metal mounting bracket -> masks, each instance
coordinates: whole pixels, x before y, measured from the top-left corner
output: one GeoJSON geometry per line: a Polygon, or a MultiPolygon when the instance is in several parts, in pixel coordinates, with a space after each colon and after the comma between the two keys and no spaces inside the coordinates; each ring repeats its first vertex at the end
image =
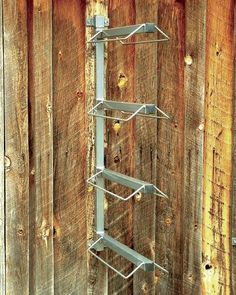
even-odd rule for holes
{"type": "Polygon", "coordinates": [[[233,237],[232,240],[232,245],[235,246],[236,246],[236,237],[233,237]]]}
{"type": "Polygon", "coordinates": [[[86,26],[89,27],[103,28],[109,26],[109,18],[107,18],[103,16],[95,15],[97,16],[92,17],[88,17],[86,20],[86,26]]]}

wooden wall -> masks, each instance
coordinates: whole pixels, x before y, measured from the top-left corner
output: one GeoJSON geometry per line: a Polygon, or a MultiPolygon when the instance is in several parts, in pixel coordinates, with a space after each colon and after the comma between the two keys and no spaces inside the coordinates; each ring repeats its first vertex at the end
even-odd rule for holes
{"type": "MultiPolygon", "coordinates": [[[[159,294],[163,295],[236,294],[236,248],[231,246],[232,233],[236,238],[236,189],[235,142],[236,126],[234,120],[234,0],[146,0],[89,0],[0,0],[0,250],[0,295],[49,294],[62,295],[71,294],[90,295],[119,294],[159,294]],[[106,230],[114,237],[169,269],[169,276],[165,276],[158,271],[151,273],[138,272],[126,282],[86,253],[87,241],[93,238],[94,212],[94,190],[86,186],[85,181],[94,171],[94,119],[87,116],[87,111],[92,107],[94,98],[94,46],[85,43],[93,33],[93,29],[84,27],[86,17],[101,14],[109,17],[111,27],[146,22],[156,22],[170,37],[170,42],[156,45],[128,46],[112,43],[106,47],[106,80],[107,98],[122,101],[155,103],[171,116],[169,121],[136,119],[117,130],[111,120],[106,123],[106,165],[110,168],[154,183],[170,196],[168,200],[146,196],[123,203],[110,198],[106,199],[106,230]]],[[[132,271],[132,266],[109,251],[100,255],[124,272],[132,271]]],[[[126,193],[120,188],[114,188],[117,193],[126,193]]]]}

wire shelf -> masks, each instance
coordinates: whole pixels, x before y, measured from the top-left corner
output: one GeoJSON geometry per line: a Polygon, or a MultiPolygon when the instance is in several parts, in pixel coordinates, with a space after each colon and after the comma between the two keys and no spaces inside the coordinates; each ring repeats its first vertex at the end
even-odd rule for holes
{"type": "Polygon", "coordinates": [[[134,250],[114,239],[108,235],[107,234],[103,234],[94,242],[88,247],[88,249],[89,253],[96,257],[97,259],[123,278],[127,279],[133,275],[138,269],[141,269],[145,271],[154,271],[156,267],[157,268],[166,274],[168,274],[168,271],[164,268],[155,262],[145,257],[134,250]],[[106,247],[114,251],[132,263],[137,266],[127,275],[123,274],[123,273],[115,268],[99,256],[92,250],[96,250],[96,246],[100,243],[102,243],[104,247],[106,247]]]}
{"type": "Polygon", "coordinates": [[[139,193],[144,193],[151,194],[165,198],[169,197],[154,185],[123,174],[116,172],[113,171],[109,169],[104,169],[99,171],[88,179],[87,183],[108,194],[120,200],[125,201],[126,201],[133,197],[139,193]],[[128,197],[123,197],[112,192],[101,186],[97,185],[96,181],[99,177],[122,185],[131,189],[134,190],[128,197]]]}
{"type": "Polygon", "coordinates": [[[140,116],[145,117],[159,119],[169,119],[169,116],[164,112],[156,106],[153,104],[143,104],[135,103],[121,102],[106,100],[102,101],[101,101],[94,106],[91,110],[89,110],[88,114],[97,117],[111,119],[123,122],[127,122],[129,121],[136,116],[140,116]],[[105,111],[110,110],[115,111],[119,111],[124,115],[129,115],[129,116],[125,118],[121,117],[115,117],[97,113],[102,110],[105,111]]]}
{"type": "Polygon", "coordinates": [[[89,39],[88,43],[95,43],[104,42],[119,41],[121,44],[126,45],[136,44],[153,43],[168,41],[169,39],[168,35],[165,33],[157,26],[153,23],[144,23],[142,24],[134,25],[114,28],[98,30],[94,36],[90,39],[89,39]],[[160,33],[162,37],[158,39],[153,40],[149,40],[133,41],[132,42],[128,41],[127,40],[136,34],[145,33],[156,33],[154,32],[158,32],[160,33]]]}

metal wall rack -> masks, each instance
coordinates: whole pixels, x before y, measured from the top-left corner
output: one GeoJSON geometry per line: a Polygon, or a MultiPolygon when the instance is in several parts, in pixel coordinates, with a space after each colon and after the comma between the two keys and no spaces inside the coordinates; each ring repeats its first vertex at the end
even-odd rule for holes
{"type": "Polygon", "coordinates": [[[166,41],[170,38],[159,28],[153,23],[147,23],[129,26],[114,28],[108,28],[110,20],[103,16],[95,16],[86,20],[86,25],[95,28],[95,35],[87,42],[95,44],[96,50],[96,105],[87,113],[96,117],[96,172],[86,182],[96,188],[96,215],[95,217],[97,240],[92,242],[88,247],[88,251],[99,260],[126,280],[130,277],[139,269],[146,271],[153,271],[157,268],[166,273],[169,273],[166,269],[123,244],[106,234],[104,228],[104,199],[105,193],[122,201],[126,201],[133,197],[138,193],[145,193],[152,194],[166,198],[168,196],[154,185],[108,169],[104,167],[104,119],[111,119],[126,122],[130,120],[135,116],[145,116],[151,118],[156,118],[169,119],[168,115],[153,104],[145,104],[122,102],[118,102],[105,99],[104,82],[104,42],[118,41],[124,45],[134,44],[153,43],[166,41]],[[125,275],[116,269],[95,253],[103,250],[107,247],[125,258],[136,266],[131,273],[125,275]],[[133,190],[133,192],[127,197],[120,196],[110,191],[105,188],[105,180],[108,180],[133,190]],[[134,35],[144,33],[150,34],[157,32],[162,36],[154,40],[130,41],[134,35]],[[118,111],[122,114],[119,117],[107,115],[106,112],[118,111]]]}

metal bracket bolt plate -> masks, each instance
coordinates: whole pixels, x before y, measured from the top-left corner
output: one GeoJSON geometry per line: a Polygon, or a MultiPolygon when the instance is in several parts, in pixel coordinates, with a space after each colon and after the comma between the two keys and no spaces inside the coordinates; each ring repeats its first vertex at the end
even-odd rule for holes
{"type": "Polygon", "coordinates": [[[86,20],[86,26],[89,27],[94,27],[99,28],[99,27],[103,28],[104,27],[109,26],[109,19],[103,16],[95,16],[93,17],[88,17],[86,20]]]}
{"type": "Polygon", "coordinates": [[[233,237],[232,240],[232,245],[235,246],[236,246],[236,237],[233,237]]]}

